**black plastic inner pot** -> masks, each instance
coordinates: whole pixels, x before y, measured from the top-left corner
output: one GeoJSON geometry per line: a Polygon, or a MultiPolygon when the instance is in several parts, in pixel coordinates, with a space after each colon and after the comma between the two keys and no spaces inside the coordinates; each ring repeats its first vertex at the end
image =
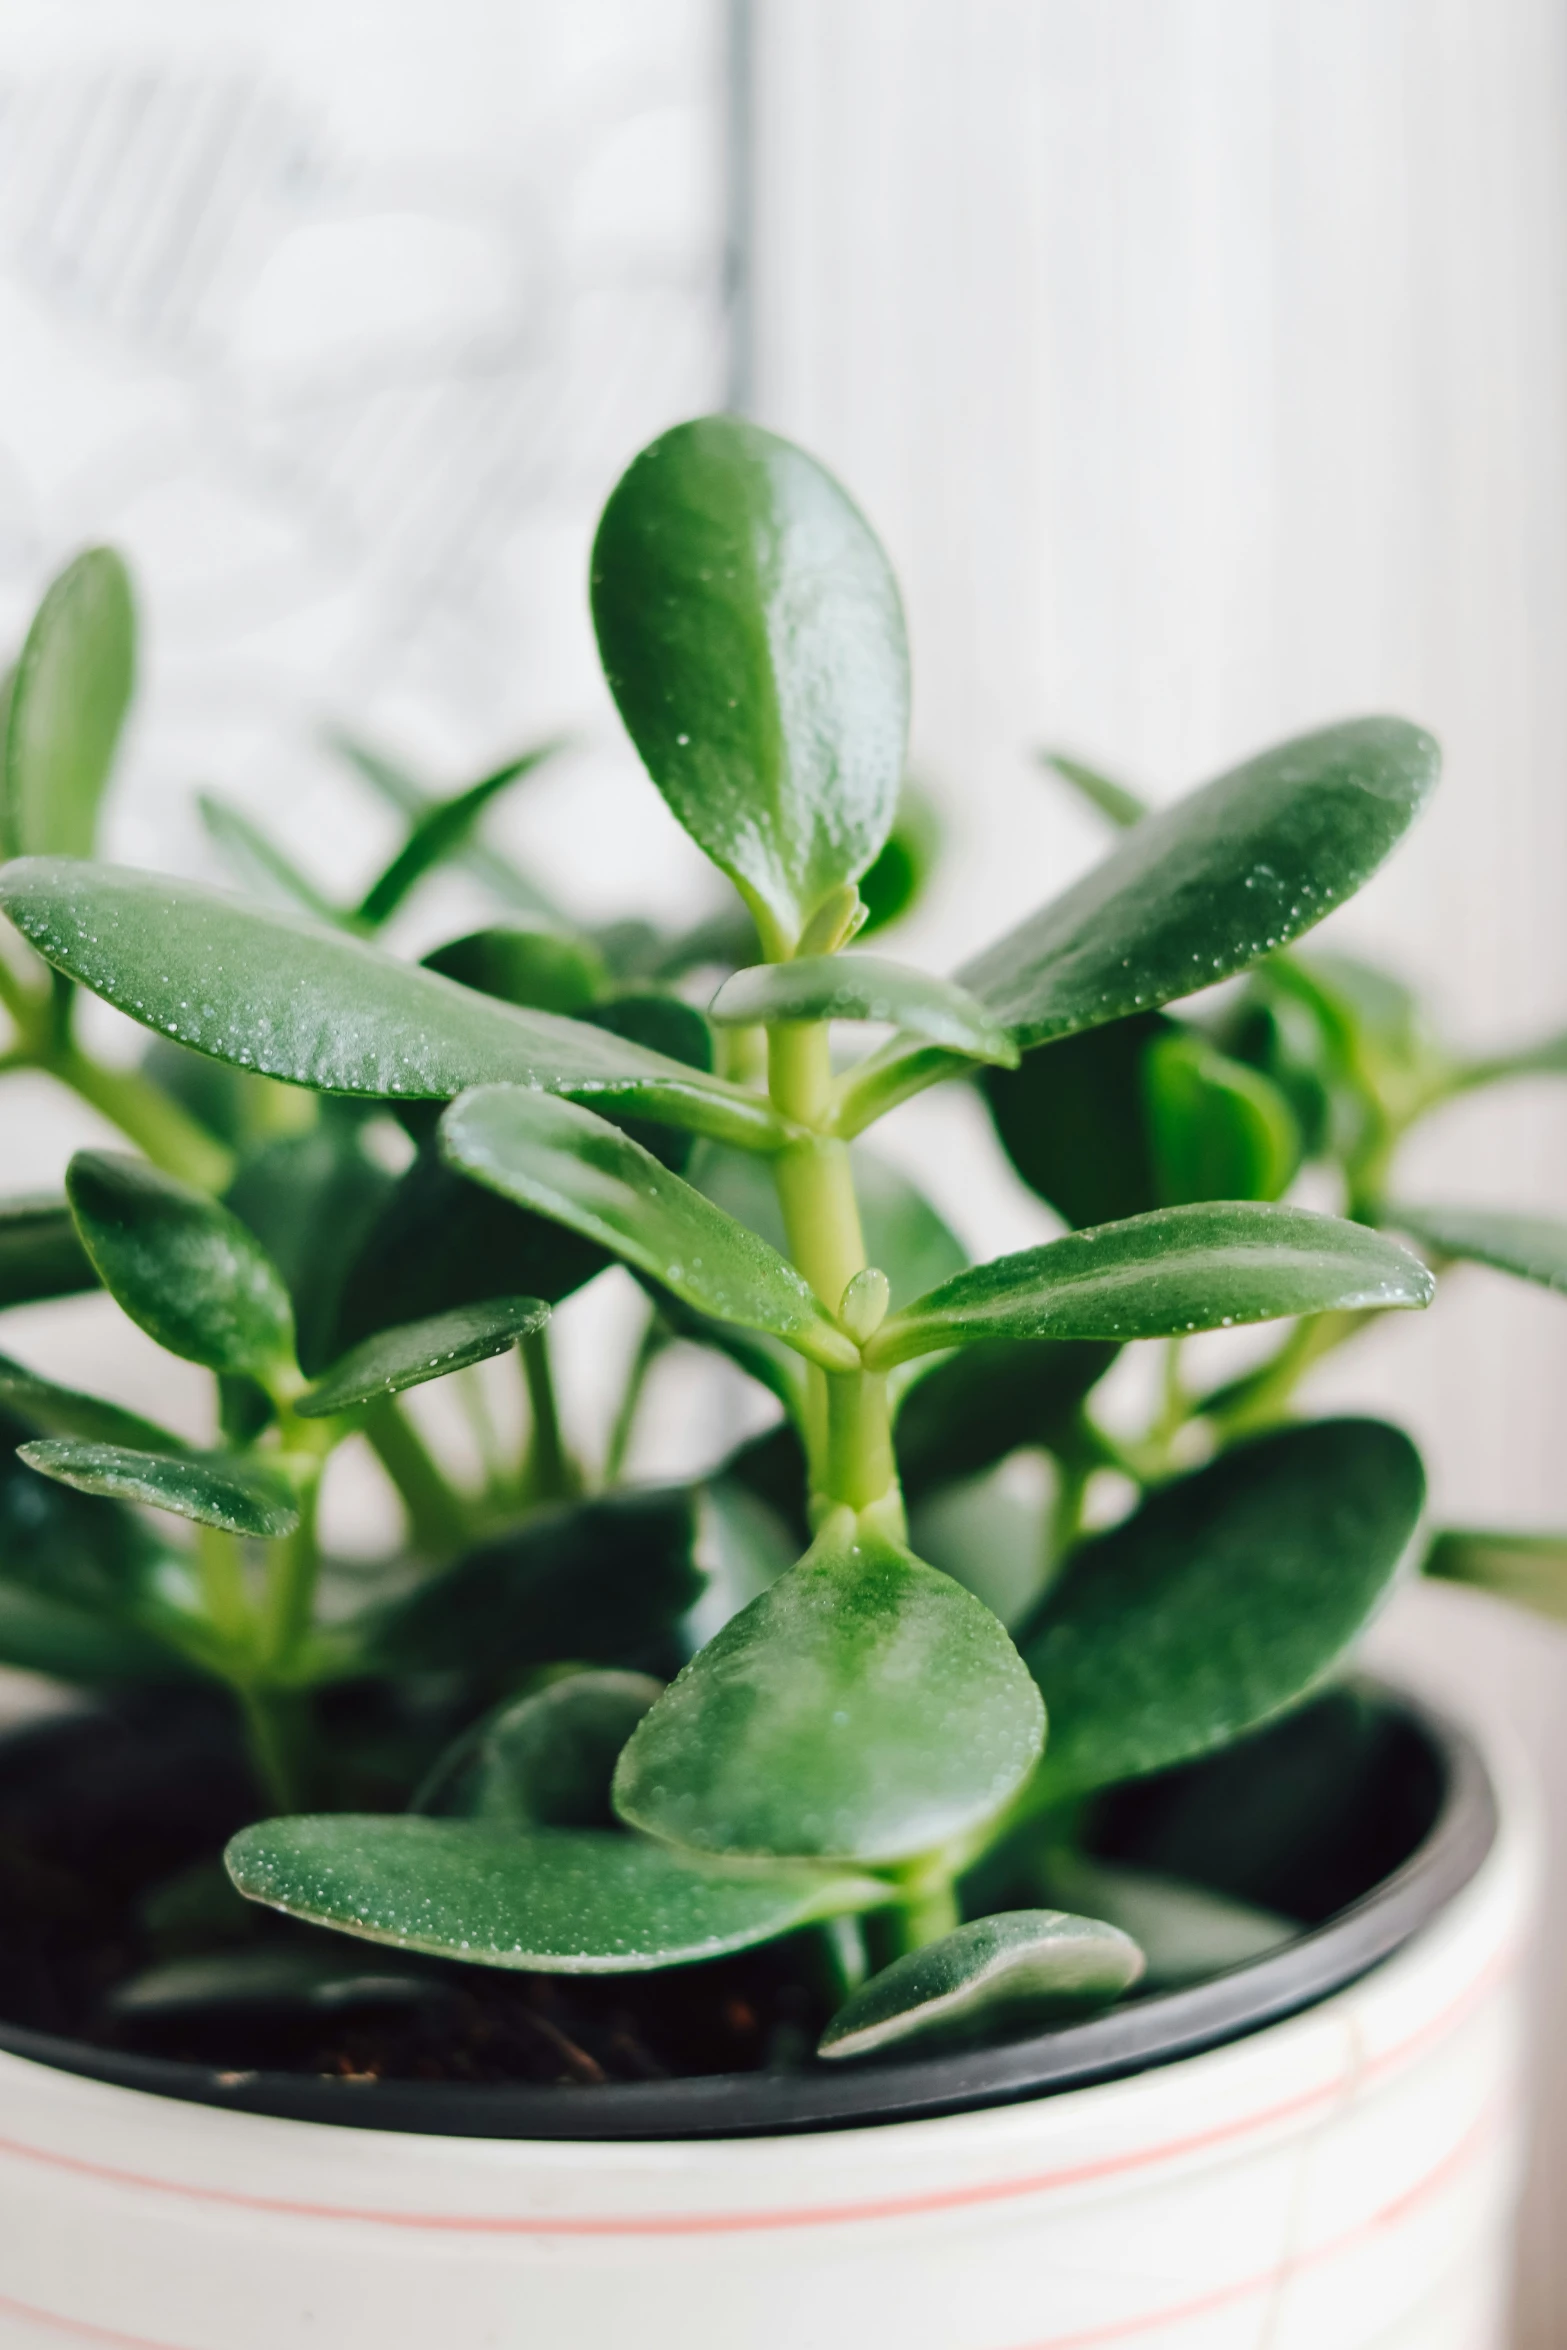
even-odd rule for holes
{"type": "MultiPolygon", "coordinates": [[[[769,2135],[869,2125],[977,2109],[1128,2075],[1248,2034],[1326,1997],[1389,1957],[1444,1908],[1478,1871],[1497,1835],[1496,1801],[1482,1761],[1469,1736],[1439,1713],[1382,1683],[1364,1682],[1326,1697],[1223,1754],[1120,1791],[1099,1808],[1092,1840],[1098,1852],[1178,1874],[1307,1921],[1297,1939],[1192,1987],[1138,1998],[1099,2018],[972,2051],[840,2068],[818,2063],[790,2073],[748,2072],[581,2087],[339,2079],[304,2073],[227,2070],[93,2045],[9,2020],[33,2004],[0,1972],[0,2048],[89,2078],[208,2105],[341,2126],[499,2138],[621,2140],[769,2135]]],[[[0,1852],[15,1852],[22,1832],[69,1835],[72,1815],[125,1759],[123,1727],[77,1715],[0,1740],[0,1852]]],[[[166,1791],[183,1788],[187,1817],[161,1815],[175,1845],[213,1803],[214,1780],[174,1750],[161,1758],[166,1791]]]]}

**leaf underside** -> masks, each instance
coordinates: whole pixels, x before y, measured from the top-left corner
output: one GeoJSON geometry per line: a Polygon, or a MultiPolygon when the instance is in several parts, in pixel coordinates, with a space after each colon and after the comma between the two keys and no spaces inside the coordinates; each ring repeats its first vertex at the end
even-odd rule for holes
{"type": "Polygon", "coordinates": [[[1049,1909],[997,1913],[965,1924],[935,1942],[900,1957],[856,1992],[832,2018],[818,2045],[821,2057],[842,2061],[912,2046],[959,2045],[1042,2026],[1108,2004],[1130,1987],[1144,1971],[1141,1951],[1125,1933],[1103,1921],[1049,1909]]]}

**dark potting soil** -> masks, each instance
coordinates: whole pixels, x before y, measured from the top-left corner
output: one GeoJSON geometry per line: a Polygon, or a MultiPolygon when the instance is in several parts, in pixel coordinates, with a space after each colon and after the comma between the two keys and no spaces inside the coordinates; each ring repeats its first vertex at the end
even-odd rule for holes
{"type": "MultiPolygon", "coordinates": [[[[817,1934],[798,1935],[762,1951],[651,1975],[588,1979],[445,1965],[294,1923],[240,1901],[220,1871],[222,1844],[261,1808],[226,1718],[208,1705],[170,1699],[43,1723],[0,1744],[0,2019],[35,2032],[237,2072],[290,2072],[347,2079],[581,2086],[799,2068],[836,2003],[817,1934]]],[[[1315,1925],[1370,1889],[1416,1845],[1441,1798],[1430,1756],[1402,1723],[1351,1689],[1333,1693],[1227,1754],[1118,1792],[1097,1807],[1088,1841],[1098,1853],[1184,1877],[1315,1925]]],[[[1037,1900],[1002,1867],[982,1887],[985,1908],[1037,1900]]],[[[394,1772],[381,1789],[357,1790],[347,1808],[395,1805],[394,1772]]]]}

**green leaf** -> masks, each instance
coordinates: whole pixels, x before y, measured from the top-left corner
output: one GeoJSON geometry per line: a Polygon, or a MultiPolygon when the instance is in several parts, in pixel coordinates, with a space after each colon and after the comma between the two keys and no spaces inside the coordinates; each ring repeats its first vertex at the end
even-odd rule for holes
{"type": "Polygon", "coordinates": [[[0,1308],[80,1293],[98,1287],[98,1276],[80,1241],[66,1200],[31,1194],[0,1201],[0,1308]]]}
{"type": "Polygon", "coordinates": [[[974,1476],[1020,1449],[1052,1447],[1084,1397],[1108,1370],[1118,1351],[1114,1343],[982,1339],[941,1360],[916,1379],[904,1395],[895,1425],[896,1450],[904,1489],[912,1500],[957,1479],[974,1476]]]}
{"type": "MultiPolygon", "coordinates": [[[[1402,720],[1372,717],[1331,727],[1262,754],[1190,796],[1145,818],[1081,881],[960,969],[957,980],[980,998],[1025,1049],[1184,997],[1234,974],[1307,931],[1370,878],[1419,811],[1435,781],[1439,752],[1430,737],[1402,720]]],[[[840,1109],[840,1131],[853,1134],[911,1092],[951,1074],[955,1064],[941,1049],[896,1038],[857,1071],[840,1109]]]]}
{"type": "Polygon", "coordinates": [[[1151,812],[1149,803],[1100,771],[1059,751],[1043,749],[1037,753],[1040,763],[1071,785],[1083,799],[1118,829],[1129,830],[1143,821],[1151,812]]]}
{"type": "Polygon", "coordinates": [[[829,893],[865,872],[886,841],[896,815],[907,725],[908,662],[902,614],[893,578],[876,539],[838,484],[804,453],[738,417],[711,417],[675,428],[640,453],[609,497],[592,556],[592,609],[605,671],[625,724],[652,778],[687,831],[792,943],[829,893]]]}
{"type": "Polygon", "coordinates": [[[85,1151],[76,1153],[67,1172],[67,1191],[81,1237],[105,1285],[125,1312],[167,1350],[221,1373],[254,1375],[265,1384],[293,1362],[292,1308],[280,1274],[250,1232],[231,1211],[142,1161],[117,1153],[85,1151]]]}
{"type": "Polygon", "coordinates": [[[526,1834],[476,1823],[406,1817],[336,1815],[267,1821],[243,1830],[229,1845],[225,1859],[237,1888],[249,1898],[306,1920],[404,1949],[515,1970],[595,1974],[636,1972],[722,1956],[824,1919],[885,1904],[888,1888],[874,1879],[810,1868],[760,1867],[698,1859],[621,1833],[540,1829],[526,1834]]]}
{"type": "Polygon", "coordinates": [[[661,1683],[642,1673],[606,1670],[572,1673],[508,1704],[472,1728],[445,1753],[409,1808],[427,1816],[473,1819],[518,1828],[612,1828],[615,1824],[609,1793],[616,1760],[628,1737],[660,1693],[661,1683]]]}
{"type": "Polygon", "coordinates": [[[189,883],[110,866],[27,858],[0,872],[0,905],[45,958],[145,1025],[162,1029],[193,1049],[288,1082],[334,1093],[445,1100],[473,1085],[500,1081],[584,1095],[760,1148],[777,1147],[784,1130],[763,1100],[584,1023],[508,1005],[387,955],[368,942],[189,883]]]}
{"type": "Polygon", "coordinates": [[[1336,1420],[1287,1428],[1231,1450],[1197,1473],[1153,1492],[1130,1520],[1081,1547],[1018,1641],[1050,1707],[1051,1746],[1036,1780],[1040,1801],[1052,1801],[1168,1767],[1223,1745],[1295,1702],[1329,1669],[1384,1597],[1418,1523],[1425,1488],[1419,1456],[1402,1431],[1372,1420],[1336,1420]]]}
{"type": "Polygon", "coordinates": [[[584,1108],[516,1087],[484,1087],[462,1097],[442,1119],[442,1148],[450,1164],[507,1198],[565,1224],[633,1265],[702,1313],[772,1334],[828,1369],[856,1369],[860,1355],[793,1267],[746,1228],[729,1218],[628,1136],[584,1108]]]}
{"type": "Polygon", "coordinates": [[[1424,1563],[1425,1575],[1482,1589],[1555,1621],[1567,1621],[1567,1534],[1534,1535],[1509,1531],[1447,1529],[1435,1535],[1424,1563]]]}
{"type": "Polygon", "coordinates": [[[284,1479],[272,1471],[240,1459],[169,1454],[71,1438],[51,1438],[19,1446],[19,1457],[40,1473],[79,1491],[157,1508],[233,1534],[275,1539],[291,1533],[299,1523],[298,1509],[284,1479]]]}
{"type": "Polygon", "coordinates": [[[573,934],[539,927],[499,925],[465,935],[425,955],[424,966],[474,990],[514,1004],[568,1016],[580,1015],[605,991],[608,975],[603,958],[591,940],[573,934]]]}
{"type": "Polygon", "coordinates": [[[1142,1070],[1150,1047],[1158,1038],[1176,1032],[1172,1023],[1159,1013],[1141,1013],[1052,1043],[1027,1054],[1015,1070],[985,1070],[981,1085],[1004,1150],[1025,1182],[1073,1228],[1122,1221],[1161,1206],[1142,1070]]]}
{"type": "Polygon", "coordinates": [[[964,2045],[1036,2029],[1110,2004],[1140,1978],[1144,1962],[1137,1944],[1109,1923],[1053,1910],[1028,1910],[996,1914],[974,1921],[898,1959],[860,1988],[834,2016],[819,2040],[818,2056],[834,2060],[854,2059],[906,2048],[964,2045]]]}
{"type": "Polygon", "coordinates": [[[0,1355],[0,1407],[42,1435],[82,1437],[94,1442],[159,1452],[185,1453],[188,1449],[180,1437],[117,1405],[62,1386],[29,1370],[6,1355],[0,1355]]]}
{"type": "MultiPolygon", "coordinates": [[[[440,804],[437,798],[399,764],[340,728],[331,728],[325,735],[326,745],[351,766],[385,803],[409,818],[421,818],[440,804]]],[[[470,833],[458,841],[450,860],[485,884],[502,903],[547,922],[563,923],[564,918],[552,900],[509,859],[470,833]]]]}
{"type": "Polygon", "coordinates": [[[1143,1059],[1142,1074],[1159,1202],[1173,1206],[1211,1200],[1271,1200],[1279,1198],[1293,1180],[1303,1155],[1300,1131],[1286,1099],[1265,1075],[1229,1058],[1197,1034],[1176,1032],[1155,1040],[1143,1059]]]}
{"type": "Polygon", "coordinates": [[[1475,1262],[1561,1292],[1567,1292],[1567,1223],[1554,1218],[1481,1208],[1411,1205],[1401,1202],[1384,1210],[1382,1219],[1440,1256],[1475,1262]]]}
{"type": "Polygon", "coordinates": [[[450,859],[467,838],[483,809],[503,790],[532,771],[562,746],[549,742],[517,756],[466,789],[420,812],[402,848],[368,889],[357,910],[357,920],[370,929],[380,928],[394,913],[425,874],[450,859]]]}
{"type": "Polygon", "coordinates": [[[241,885],[266,899],[295,909],[323,923],[342,924],[348,919],[345,910],[333,903],[247,815],[212,793],[197,795],[197,806],[206,832],[241,885]]]}
{"type": "Polygon", "coordinates": [[[923,895],[941,848],[941,828],[935,807],[918,786],[905,779],[893,828],[879,854],[858,882],[859,896],[867,912],[860,935],[866,937],[892,925],[913,909],[923,895]]]}
{"type": "Polygon", "coordinates": [[[296,1401],[294,1408],[303,1417],[326,1417],[424,1383],[503,1352],[523,1336],[541,1329],[549,1318],[549,1306],[535,1297],[496,1299],[381,1332],[357,1345],[296,1401]]]}
{"type": "Polygon", "coordinates": [[[1337,1310],[1425,1306],[1435,1285],[1418,1258],[1366,1227],[1278,1203],[1205,1203],[1166,1210],[1078,1233],[961,1273],[883,1325],[864,1350],[866,1366],[881,1369],[921,1353],[984,1337],[1130,1340],[1337,1310]]]}
{"type": "Polygon", "coordinates": [[[1015,1067],[1018,1053],[1007,1032],[988,1015],[982,1005],[955,984],[880,957],[855,954],[798,958],[786,963],[765,964],[736,972],[721,986],[710,1007],[710,1016],[721,1025],[845,1019],[885,1022],[978,1059],[1015,1067]]]}
{"type": "Polygon", "coordinates": [[[0,772],[0,849],[11,855],[92,855],[100,803],[134,685],[136,621],[130,580],[117,553],[98,547],[79,555],[49,586],[29,630],[12,680],[0,772]]]}
{"type": "Polygon", "coordinates": [[[106,2002],[115,2020],[135,2025],[236,2016],[341,2018],[360,2010],[414,2007],[451,1997],[443,1983],[385,1962],[374,1973],[365,1964],[346,1963],[341,1945],[295,1947],[261,1944],[164,1961],[115,1984],[106,2002]]]}
{"type": "Polygon", "coordinates": [[[659,1649],[704,1590],[704,1577],[694,1557],[697,1529],[696,1496],[688,1487],[620,1491],[538,1514],[362,1620],[362,1636],[377,1660],[393,1669],[469,1670],[494,1681],[539,1665],[567,1660],[633,1665],[659,1649]]]}
{"type": "MultiPolygon", "coordinates": [[[[900,1167],[862,1146],[852,1153],[852,1166],[868,1260],[887,1274],[893,1308],[901,1307],[968,1263],[968,1253],[932,1204],[900,1167]]],[[[772,1170],[758,1155],[703,1143],[692,1159],[688,1180],[717,1206],[784,1255],[788,1244],[772,1170]]]]}
{"type": "Polygon", "coordinates": [[[307,1357],[309,1369],[382,1330],[480,1304],[497,1295],[535,1295],[552,1304],[575,1291],[612,1261],[608,1254],[562,1226],[518,1208],[443,1165],[433,1139],[386,1195],[367,1233],[345,1264],[330,1345],[324,1357],[307,1357]]]}
{"type": "MultiPolygon", "coordinates": [[[[246,1155],[224,1201],[271,1257],[287,1285],[295,1318],[299,1362],[309,1376],[321,1372],[353,1340],[337,1336],[346,1283],[399,1189],[398,1181],[371,1158],[366,1147],[365,1123],[356,1106],[327,1102],[309,1132],[274,1139],[246,1155]]],[[[387,1306],[386,1321],[421,1319],[426,1309],[417,1303],[402,1315],[384,1267],[378,1269],[377,1306],[387,1306]]],[[[414,1240],[425,1263],[433,1242],[422,1234],[414,1240]]],[[[463,1206],[480,1204],[470,1187],[463,1192],[463,1206]]]]}
{"type": "Polygon", "coordinates": [[[900,1548],[836,1514],[805,1558],[736,1616],[687,1665],[634,1732],[617,1768],[613,1798],[621,1818],[669,1841],[710,1851],[892,1862],[931,1850],[994,1814],[1029,1773],[1041,1748],[1044,1720],[1037,1694],[1001,1624],[977,1599],[900,1548]]]}

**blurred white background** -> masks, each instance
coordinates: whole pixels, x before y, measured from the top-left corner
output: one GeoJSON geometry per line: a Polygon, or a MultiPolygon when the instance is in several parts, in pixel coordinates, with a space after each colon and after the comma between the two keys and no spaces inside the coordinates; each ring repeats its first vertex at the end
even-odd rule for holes
{"type": "MultiPolygon", "coordinates": [[[[0,31],[0,619],[14,628],[46,574],[83,539],[111,535],[132,553],[153,632],[146,695],[113,846],[138,861],[202,869],[189,786],[218,781],[344,888],[375,867],[386,821],[318,751],[319,722],[346,716],[454,784],[530,735],[569,726],[581,747],[495,819],[515,849],[593,915],[701,903],[705,876],[622,746],[592,663],[583,581],[592,513],[626,456],[661,425],[741,389],[756,413],[834,464],[888,540],[907,591],[916,654],[916,763],[948,809],[949,851],[906,950],[947,963],[1063,884],[1098,851],[1095,829],[1030,763],[1031,744],[1060,742],[1163,797],[1278,735],[1367,708],[1407,712],[1443,738],[1448,777],[1418,836],[1335,927],[1421,982],[1453,1035],[1476,1046],[1567,1018],[1567,13],[1553,0],[579,0],[271,0],[7,0],[0,31]],[[742,300],[729,305],[726,249],[739,232],[742,300]]],[[[1475,1273],[1341,1361],[1321,1395],[1404,1418],[1428,1446],[1438,1509],[1478,1523],[1567,1523],[1567,1310],[1550,1296],[1475,1273]]],[[[1381,1640],[1510,1717],[1567,1787],[1567,1638],[1429,1593],[1396,1611],[1381,1640]]],[[[1567,1089],[1518,1086],[1455,1111],[1410,1163],[1412,1190],[1560,1210],[1567,1089]]],[[[1048,1230],[1045,1212],[996,1175],[975,1120],[912,1106],[899,1143],[975,1246],[1007,1246],[1048,1230]]],[[[1530,2222],[1519,2344],[1558,2350],[1567,2328],[1555,2206],[1567,2177],[1567,2034],[1557,2019],[1541,2078],[1545,2136],[1530,2222]]],[[[52,1180],[83,1120],[18,1087],[0,1096],[6,1188],[52,1180]]],[[[46,1341],[75,1355],[106,1340],[89,1300],[46,1341]]],[[[414,945],[452,909],[432,895],[405,934],[414,945]]]]}

